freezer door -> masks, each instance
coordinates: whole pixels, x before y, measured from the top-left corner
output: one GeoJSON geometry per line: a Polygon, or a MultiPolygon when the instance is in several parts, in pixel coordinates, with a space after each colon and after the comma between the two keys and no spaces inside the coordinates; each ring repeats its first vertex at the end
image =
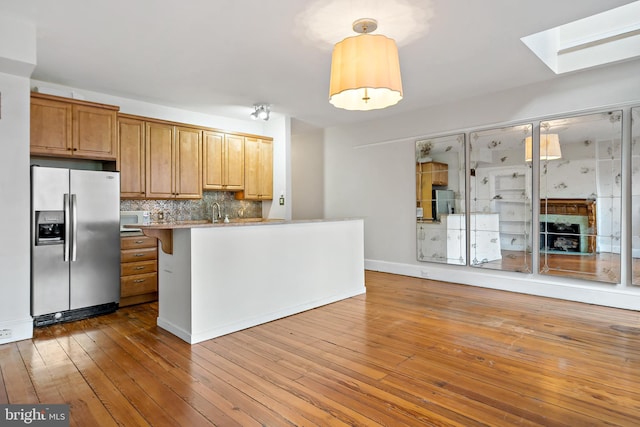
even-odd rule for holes
{"type": "Polygon", "coordinates": [[[65,169],[37,167],[33,166],[31,170],[31,200],[32,204],[31,225],[31,315],[36,316],[64,311],[69,309],[69,263],[65,261],[65,250],[67,243],[66,238],[64,244],[48,245],[36,245],[36,212],[54,211],[65,212],[65,195],[69,190],[69,171],[65,169]]]}
{"type": "Polygon", "coordinates": [[[72,235],[70,281],[70,309],[75,309],[113,302],[119,302],[120,290],[120,265],[119,200],[120,191],[119,174],[114,172],[79,170],[70,170],[70,191],[72,199],[72,235]]]}

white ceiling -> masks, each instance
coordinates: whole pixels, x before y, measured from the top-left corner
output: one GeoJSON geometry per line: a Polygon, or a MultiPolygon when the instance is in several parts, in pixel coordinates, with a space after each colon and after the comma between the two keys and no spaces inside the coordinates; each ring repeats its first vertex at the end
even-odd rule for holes
{"type": "Polygon", "coordinates": [[[398,105],[384,110],[356,112],[337,109],[328,103],[328,94],[331,45],[309,36],[316,28],[309,28],[315,15],[334,23],[351,22],[350,15],[370,8],[373,15],[392,0],[119,0],[98,1],[76,0],[0,0],[0,15],[35,23],[37,30],[37,66],[31,78],[39,80],[216,115],[247,118],[254,103],[270,103],[274,112],[289,115],[300,124],[324,127],[385,117],[461,99],[557,78],[519,39],[524,36],[632,2],[624,0],[393,0],[396,5],[417,10],[406,24],[407,16],[398,14],[386,28],[381,16],[368,16],[379,19],[379,32],[392,37],[404,26],[416,29],[412,36],[398,41],[405,98],[398,105]],[[333,19],[327,14],[344,11],[333,19]],[[335,9],[324,8],[330,2],[335,9]]]}

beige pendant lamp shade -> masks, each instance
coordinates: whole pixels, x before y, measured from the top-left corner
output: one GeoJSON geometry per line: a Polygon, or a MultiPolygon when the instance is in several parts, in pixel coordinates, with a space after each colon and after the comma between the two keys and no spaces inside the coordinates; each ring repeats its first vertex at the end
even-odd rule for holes
{"type": "Polygon", "coordinates": [[[330,83],[330,97],[329,102],[336,107],[351,110],[360,110],[365,111],[385,108],[394,105],[400,101],[403,96],[398,51],[395,41],[382,35],[367,34],[367,31],[373,31],[377,25],[374,20],[359,20],[354,23],[354,31],[364,33],[359,35],[347,38],[336,44],[333,50],[330,83]]]}
{"type": "MultiPolygon", "coordinates": [[[[558,134],[540,134],[540,160],[556,160],[562,158],[558,134]]],[[[526,161],[529,162],[532,160],[532,140],[531,135],[525,138],[526,152],[526,161]]]]}

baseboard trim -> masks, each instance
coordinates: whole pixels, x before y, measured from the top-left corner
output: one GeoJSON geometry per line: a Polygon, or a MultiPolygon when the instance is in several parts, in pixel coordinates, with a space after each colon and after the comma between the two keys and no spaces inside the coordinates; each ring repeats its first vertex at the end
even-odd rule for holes
{"type": "Polygon", "coordinates": [[[22,319],[17,320],[7,321],[0,322],[0,331],[10,330],[11,337],[4,338],[0,338],[0,345],[4,344],[33,338],[33,318],[29,316],[29,317],[22,319]]]}
{"type": "Polygon", "coordinates": [[[573,301],[597,305],[640,311],[640,287],[621,287],[614,285],[585,281],[574,279],[518,273],[459,266],[450,266],[433,263],[426,263],[422,265],[415,265],[367,259],[365,263],[365,269],[369,270],[461,284],[520,293],[573,301]]]}

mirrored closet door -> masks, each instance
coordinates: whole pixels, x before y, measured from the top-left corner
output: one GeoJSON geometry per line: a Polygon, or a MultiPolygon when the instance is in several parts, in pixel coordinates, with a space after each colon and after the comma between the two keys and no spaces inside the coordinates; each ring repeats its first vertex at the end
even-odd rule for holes
{"type": "Polygon", "coordinates": [[[470,132],[470,250],[470,266],[509,271],[531,272],[531,226],[532,222],[531,189],[531,164],[527,160],[526,149],[527,141],[531,142],[532,132],[532,124],[513,126],[470,132]]]}
{"type": "Polygon", "coordinates": [[[631,171],[631,189],[632,193],[631,206],[632,211],[631,215],[632,227],[632,284],[640,287],[640,106],[631,109],[631,118],[632,122],[631,141],[632,164],[631,171]]]}
{"type": "Polygon", "coordinates": [[[621,219],[621,199],[622,193],[621,156],[622,112],[618,110],[606,112],[558,119],[540,123],[540,221],[540,273],[612,283],[618,283],[620,279],[621,219]]]}
{"type": "Polygon", "coordinates": [[[417,260],[462,265],[466,265],[465,186],[465,134],[451,135],[416,141],[416,206],[417,260]]]}

